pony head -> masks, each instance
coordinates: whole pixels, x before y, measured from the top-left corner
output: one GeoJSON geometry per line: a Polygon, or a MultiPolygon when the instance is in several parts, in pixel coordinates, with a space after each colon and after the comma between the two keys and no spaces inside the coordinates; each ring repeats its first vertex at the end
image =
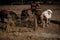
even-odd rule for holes
{"type": "Polygon", "coordinates": [[[51,14],[52,12],[52,10],[48,9],[46,10],[49,11],[51,14]]]}

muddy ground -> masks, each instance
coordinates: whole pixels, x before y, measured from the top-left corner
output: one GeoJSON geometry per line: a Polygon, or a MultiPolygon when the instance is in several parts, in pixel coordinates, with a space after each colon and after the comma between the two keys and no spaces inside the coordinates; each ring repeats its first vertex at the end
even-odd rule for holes
{"type": "MultiPolygon", "coordinates": [[[[48,8],[52,10],[53,12],[52,19],[51,20],[51,24],[50,22],[49,27],[42,28],[41,26],[38,26],[37,30],[33,30],[33,25],[32,27],[18,26],[8,26],[6,32],[5,30],[1,30],[0,28],[0,40],[60,40],[60,5],[41,5],[41,9],[44,10],[48,9],[48,8]]],[[[2,9],[15,11],[18,15],[22,13],[20,12],[24,9],[29,9],[30,7],[30,5],[2,5],[4,6],[0,6],[0,10],[2,10],[2,9]]],[[[19,25],[21,25],[20,23],[19,25]]],[[[7,25],[8,25],[8,24],[7,23],[7,25]]]]}

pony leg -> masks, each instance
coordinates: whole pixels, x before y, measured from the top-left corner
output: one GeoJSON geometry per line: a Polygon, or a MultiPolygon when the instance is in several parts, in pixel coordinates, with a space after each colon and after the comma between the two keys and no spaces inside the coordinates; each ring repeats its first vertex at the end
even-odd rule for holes
{"type": "Polygon", "coordinates": [[[45,28],[45,21],[43,21],[43,28],[45,28]]]}
{"type": "Polygon", "coordinates": [[[41,19],[41,24],[44,29],[45,27],[45,20],[41,19]]]}
{"type": "Polygon", "coordinates": [[[47,18],[46,23],[47,28],[48,27],[49,21],[47,18]]]}
{"type": "Polygon", "coordinates": [[[50,19],[48,19],[48,24],[50,24],[50,19]]]}

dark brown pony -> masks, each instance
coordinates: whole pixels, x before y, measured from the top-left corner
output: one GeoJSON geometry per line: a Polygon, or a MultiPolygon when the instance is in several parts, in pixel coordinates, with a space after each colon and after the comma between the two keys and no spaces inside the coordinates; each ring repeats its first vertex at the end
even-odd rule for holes
{"type": "MultiPolygon", "coordinates": [[[[9,24],[13,25],[18,17],[16,13],[14,11],[2,10],[0,11],[0,15],[1,23],[5,24],[4,23],[6,24],[7,23],[6,27],[8,24],[11,25],[9,24]],[[5,20],[6,18],[6,22],[5,20]]],[[[5,25],[4,27],[0,27],[2,28],[5,28],[6,29],[5,25]]]]}

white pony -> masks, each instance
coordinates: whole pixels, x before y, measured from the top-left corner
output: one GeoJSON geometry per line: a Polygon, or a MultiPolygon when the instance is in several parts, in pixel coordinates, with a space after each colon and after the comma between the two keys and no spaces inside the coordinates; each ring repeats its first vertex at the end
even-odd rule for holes
{"type": "Polygon", "coordinates": [[[41,17],[41,20],[43,27],[48,26],[48,24],[52,16],[52,10],[48,9],[42,13],[40,17],[41,17]]]}

